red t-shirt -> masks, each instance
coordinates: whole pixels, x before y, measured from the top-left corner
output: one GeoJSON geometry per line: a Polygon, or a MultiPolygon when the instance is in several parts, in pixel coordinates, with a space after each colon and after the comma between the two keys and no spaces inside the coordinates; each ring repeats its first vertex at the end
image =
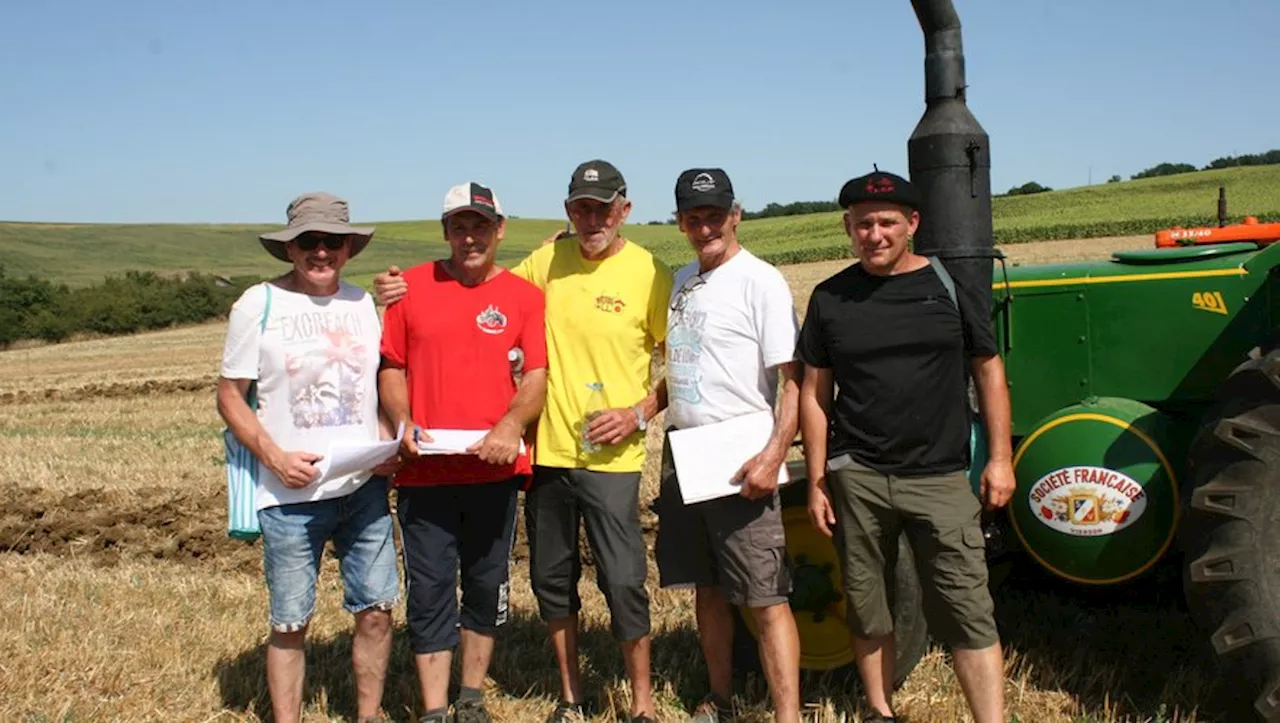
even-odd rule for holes
{"type": "MultiPolygon", "coordinates": [[[[384,311],[381,352],[387,363],[406,370],[411,419],[423,429],[489,430],[506,414],[516,391],[507,352],[518,347],[523,350],[525,371],[547,367],[544,321],[545,301],[541,289],[505,270],[476,287],[465,287],[434,261],[406,270],[407,295],[384,311]]],[[[428,455],[406,464],[395,477],[396,486],[414,486],[490,482],[532,473],[527,449],[511,466],[491,465],[472,455],[428,455]]]]}

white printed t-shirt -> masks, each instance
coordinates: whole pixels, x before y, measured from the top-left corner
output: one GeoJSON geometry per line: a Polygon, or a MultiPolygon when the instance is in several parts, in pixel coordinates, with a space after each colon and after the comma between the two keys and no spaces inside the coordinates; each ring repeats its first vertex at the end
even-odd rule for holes
{"type": "MultiPolygon", "coordinates": [[[[327,454],[330,441],[375,441],[379,440],[377,380],[381,326],[371,295],[359,287],[343,282],[333,296],[311,296],[273,286],[264,334],[258,334],[267,294],[263,283],[247,289],[231,308],[220,374],[229,379],[258,380],[258,418],[275,443],[284,450],[327,454]]],[[[256,508],[342,497],[355,491],[371,477],[369,470],[296,489],[286,488],[264,463],[259,462],[259,482],[256,508]]]]}
{"type": "Polygon", "coordinates": [[[680,269],[675,277],[671,302],[684,305],[669,312],[666,345],[668,404],[665,426],[688,429],[762,411],[773,411],[777,390],[778,371],[770,368],[794,360],[798,329],[791,291],[779,270],[742,248],[723,265],[699,275],[696,261],[680,269]]]}

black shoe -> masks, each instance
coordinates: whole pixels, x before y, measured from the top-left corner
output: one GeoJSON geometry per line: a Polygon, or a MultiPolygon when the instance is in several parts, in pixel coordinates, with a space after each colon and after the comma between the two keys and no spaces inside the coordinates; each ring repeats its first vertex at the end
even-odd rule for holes
{"type": "Polygon", "coordinates": [[[873,713],[862,719],[862,723],[897,723],[896,717],[890,716],[885,716],[877,712],[878,713],[873,713]]]}
{"type": "Polygon", "coordinates": [[[582,703],[569,703],[562,700],[556,708],[547,718],[545,723],[584,723],[587,718],[585,709],[582,703]]]}
{"type": "Polygon", "coordinates": [[[721,699],[713,693],[708,693],[695,709],[694,714],[689,718],[687,723],[730,723],[734,718],[732,704],[721,699]]]}
{"type": "Polygon", "coordinates": [[[491,723],[491,719],[484,705],[483,700],[460,700],[455,703],[454,710],[454,719],[455,723],[491,723]]]}

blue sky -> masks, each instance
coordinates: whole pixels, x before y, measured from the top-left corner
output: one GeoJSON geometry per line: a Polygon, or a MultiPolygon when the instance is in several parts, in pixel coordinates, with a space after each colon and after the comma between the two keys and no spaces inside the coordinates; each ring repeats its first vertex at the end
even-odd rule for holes
{"type": "MultiPolygon", "coordinates": [[[[560,218],[567,179],[577,162],[599,156],[615,162],[629,180],[635,222],[669,217],[674,179],[684,167],[715,164],[728,170],[745,205],[834,198],[842,182],[872,167],[907,172],[906,141],[923,110],[923,39],[908,0],[560,2],[348,2],[285,0],[5,0],[0,18],[0,220],[91,222],[282,222],[287,201],[302,191],[322,188],[346,197],[359,221],[435,218],[448,185],[473,179],[493,186],[510,215],[560,218]]],[[[1215,157],[1280,148],[1280,81],[1274,73],[1274,29],[1280,26],[1280,2],[1259,0],[956,0],[964,32],[970,107],[991,137],[995,193],[1032,179],[1056,188],[1098,183],[1168,160],[1203,165],[1215,157]]]]}

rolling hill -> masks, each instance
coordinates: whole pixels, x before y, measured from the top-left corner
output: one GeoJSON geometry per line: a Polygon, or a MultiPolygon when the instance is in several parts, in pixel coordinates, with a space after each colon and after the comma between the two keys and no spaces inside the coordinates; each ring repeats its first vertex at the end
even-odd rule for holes
{"type": "MultiPolygon", "coordinates": [[[[1216,220],[1217,187],[1226,187],[1229,213],[1233,219],[1252,214],[1266,220],[1280,220],[1280,166],[1257,166],[1207,171],[1069,189],[1025,196],[998,197],[993,200],[994,239],[999,243],[1148,233],[1172,225],[1210,224],[1216,220]]],[[[149,270],[165,273],[193,270],[230,276],[268,276],[284,269],[260,248],[255,235],[278,226],[226,225],[151,225],[0,223],[0,262],[9,276],[35,275],[72,286],[84,286],[128,270],[149,270]]],[[[779,264],[846,256],[848,245],[838,212],[744,221],[740,237],[757,254],[779,264]]],[[[438,220],[379,222],[374,242],[347,267],[346,275],[358,283],[390,264],[409,265],[442,255],[445,250],[438,220]]],[[[565,223],[558,220],[512,219],[499,255],[499,263],[512,265],[565,223]]],[[[633,225],[623,231],[629,238],[649,248],[670,265],[679,265],[692,258],[684,238],[673,225],[633,225]]]]}

